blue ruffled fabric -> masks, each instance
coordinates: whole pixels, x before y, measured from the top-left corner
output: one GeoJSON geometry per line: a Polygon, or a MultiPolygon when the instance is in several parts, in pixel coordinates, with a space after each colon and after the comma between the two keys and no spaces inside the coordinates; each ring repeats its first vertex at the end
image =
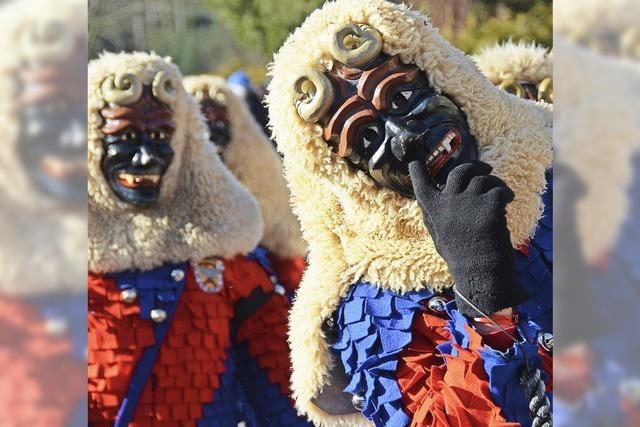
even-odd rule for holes
{"type": "MultiPolygon", "coordinates": [[[[422,302],[435,295],[430,291],[413,292],[403,295],[376,287],[368,283],[356,283],[343,300],[335,316],[339,331],[339,337],[333,348],[340,358],[350,382],[344,391],[352,394],[359,393],[365,397],[365,406],[362,414],[379,426],[405,427],[410,423],[410,418],[404,411],[395,373],[399,355],[412,340],[411,327],[415,314],[425,310],[422,302]]],[[[520,373],[525,366],[524,350],[531,368],[538,368],[541,363],[536,344],[524,343],[520,346],[513,345],[505,354],[485,346],[480,352],[488,378],[492,397],[495,403],[503,409],[503,415],[507,420],[520,422],[524,426],[531,426],[527,400],[519,381],[520,373]]],[[[469,320],[458,311],[455,301],[451,300],[446,306],[448,317],[446,329],[451,333],[452,340],[436,346],[442,355],[458,356],[458,351],[455,345],[469,349],[470,337],[468,332],[469,320]]]]}
{"type": "Polygon", "coordinates": [[[312,425],[298,416],[289,398],[281,393],[279,386],[270,382],[265,371],[261,369],[257,361],[250,356],[246,343],[233,346],[227,353],[227,358],[225,362],[225,372],[220,378],[220,387],[215,391],[213,401],[203,406],[203,418],[196,423],[197,427],[237,427],[239,422],[244,422],[247,427],[312,427],[312,425]]]}
{"type": "Polygon", "coordinates": [[[237,427],[239,422],[245,422],[248,427],[258,426],[257,417],[251,405],[242,390],[236,377],[237,371],[236,363],[233,356],[232,351],[228,351],[225,363],[225,372],[220,378],[220,387],[215,391],[212,403],[203,404],[203,417],[196,422],[197,427],[237,427]]]}
{"type": "Polygon", "coordinates": [[[278,384],[271,383],[265,370],[261,369],[260,364],[249,354],[247,342],[243,342],[234,346],[234,357],[238,366],[237,377],[249,404],[254,412],[257,420],[255,424],[247,422],[247,427],[312,427],[311,423],[298,416],[289,397],[282,393],[278,384]]]}
{"type": "Polygon", "coordinates": [[[528,256],[516,251],[516,267],[520,282],[528,292],[531,297],[517,308],[521,321],[529,325],[520,332],[524,332],[528,342],[535,342],[539,332],[553,332],[553,279],[552,275],[553,237],[553,215],[552,208],[553,188],[552,190],[553,180],[552,170],[546,172],[547,182],[547,190],[541,195],[544,206],[543,214],[530,244],[528,256]]]}
{"type": "Polygon", "coordinates": [[[354,394],[359,393],[365,396],[365,405],[362,414],[379,426],[400,427],[408,425],[410,420],[403,410],[400,391],[395,374],[399,355],[412,339],[411,328],[414,314],[424,309],[420,303],[434,294],[430,292],[410,292],[403,295],[389,291],[383,290],[368,283],[357,283],[352,287],[335,314],[335,321],[339,331],[338,341],[332,346],[341,359],[350,382],[344,391],[354,394]]]}

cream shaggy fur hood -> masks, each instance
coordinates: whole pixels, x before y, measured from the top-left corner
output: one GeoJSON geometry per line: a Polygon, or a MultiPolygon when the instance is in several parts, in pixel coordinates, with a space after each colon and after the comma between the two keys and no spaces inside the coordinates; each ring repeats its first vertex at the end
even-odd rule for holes
{"type": "Polygon", "coordinates": [[[86,3],[81,0],[62,0],[58,2],[45,2],[34,0],[6,2],[0,6],[0,111],[0,132],[2,139],[0,146],[0,269],[0,297],[8,295],[21,297],[38,296],[60,292],[86,292],[86,211],[82,205],[67,206],[59,200],[45,195],[39,191],[29,175],[29,170],[38,165],[25,165],[19,156],[20,136],[20,103],[21,89],[18,78],[26,63],[53,66],[63,64],[78,55],[82,55],[82,61],[86,61],[85,52],[77,49],[86,44],[86,3]],[[59,45],[43,44],[30,37],[51,25],[64,27],[64,43],[59,45]]]}
{"type": "Polygon", "coordinates": [[[262,238],[263,225],[257,202],[241,185],[224,165],[209,142],[206,128],[195,100],[187,94],[182,86],[182,77],[176,66],[167,58],[162,58],[152,53],[105,53],[98,59],[90,62],[88,72],[88,116],[89,270],[98,273],[114,272],[130,269],[148,270],[166,263],[200,259],[206,256],[230,257],[251,251],[262,238]],[[159,199],[155,205],[145,208],[137,208],[121,201],[111,191],[100,169],[100,162],[103,154],[100,109],[106,105],[100,88],[104,80],[117,74],[128,72],[137,75],[144,84],[149,84],[160,70],[176,79],[177,98],[170,106],[173,111],[176,128],[170,143],[176,154],[162,181],[159,199]]]}
{"type": "Polygon", "coordinates": [[[495,86],[508,79],[529,81],[536,84],[553,75],[553,55],[548,49],[534,43],[515,42],[509,41],[504,43],[496,44],[483,49],[474,58],[479,69],[495,86]]]}
{"type": "Polygon", "coordinates": [[[532,235],[542,210],[540,195],[545,189],[544,171],[552,165],[551,107],[522,100],[495,87],[477,69],[472,59],[448,44],[431,24],[428,17],[403,5],[380,0],[337,0],[312,13],[290,37],[276,55],[270,71],[272,76],[268,99],[271,123],[278,147],[284,154],[284,170],[291,190],[294,209],[300,220],[304,237],[309,245],[309,262],[290,317],[290,338],[293,368],[292,387],[299,411],[309,415],[316,424],[330,426],[369,425],[361,415],[331,416],[314,405],[311,400],[320,393],[329,379],[329,370],[334,362],[321,330],[322,321],[330,316],[352,283],[363,280],[397,291],[427,288],[439,289],[451,286],[452,280],[445,263],[437,253],[422,221],[422,214],[415,201],[378,186],[365,174],[350,167],[333,153],[322,137],[320,126],[303,121],[296,112],[294,84],[300,76],[312,70],[323,72],[331,67],[333,62],[329,47],[334,26],[349,22],[367,24],[382,33],[384,53],[398,55],[403,62],[415,64],[426,72],[432,87],[447,94],[460,106],[467,116],[471,131],[478,141],[480,158],[493,165],[495,174],[503,178],[517,196],[508,208],[508,222],[514,246],[523,243],[532,235]]]}
{"type": "Polygon", "coordinates": [[[231,127],[231,140],[223,155],[225,165],[230,169],[238,180],[252,193],[259,203],[264,223],[264,232],[261,245],[278,256],[284,257],[305,256],[306,248],[301,235],[300,226],[290,207],[290,194],[283,176],[281,160],[271,143],[251,114],[245,103],[233,94],[222,77],[210,75],[186,76],[183,83],[187,92],[193,95],[199,92],[207,92],[211,98],[218,101],[227,108],[231,127]]]}

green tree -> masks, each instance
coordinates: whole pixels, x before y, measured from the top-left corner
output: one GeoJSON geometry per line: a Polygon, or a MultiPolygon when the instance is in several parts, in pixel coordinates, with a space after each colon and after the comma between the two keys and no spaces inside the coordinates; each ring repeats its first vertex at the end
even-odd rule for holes
{"type": "Polygon", "coordinates": [[[486,0],[475,3],[471,9],[462,28],[458,31],[454,32],[447,28],[443,30],[443,34],[455,45],[462,50],[469,53],[474,53],[484,46],[511,39],[515,41],[534,41],[545,46],[551,47],[553,42],[552,25],[552,4],[550,0],[527,1],[521,0],[500,1],[492,0],[486,0]]]}
{"type": "Polygon", "coordinates": [[[278,50],[290,32],[299,25],[310,12],[323,4],[325,0],[205,0],[205,3],[213,9],[218,11],[224,23],[234,30],[240,43],[247,47],[261,52],[269,61],[274,52],[278,50]]]}

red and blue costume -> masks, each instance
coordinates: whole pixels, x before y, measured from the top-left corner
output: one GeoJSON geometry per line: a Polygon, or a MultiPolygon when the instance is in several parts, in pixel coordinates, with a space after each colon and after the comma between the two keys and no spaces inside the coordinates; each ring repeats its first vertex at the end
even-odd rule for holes
{"type": "Polygon", "coordinates": [[[507,331],[521,340],[517,345],[500,332],[479,333],[472,322],[458,311],[453,293],[436,293],[428,290],[400,293],[382,289],[368,283],[360,282],[353,285],[332,317],[337,330],[337,340],[332,347],[350,382],[344,391],[362,397],[362,414],[377,426],[476,426],[480,425],[503,426],[513,425],[532,426],[528,400],[519,375],[525,367],[541,370],[548,398],[552,398],[552,350],[539,344],[540,336],[552,333],[552,174],[547,173],[548,189],[543,195],[545,209],[536,232],[526,248],[517,251],[516,264],[519,279],[530,295],[529,300],[516,308],[517,319],[507,331]]]}
{"type": "Polygon", "coordinates": [[[246,257],[238,256],[229,260],[220,260],[224,266],[223,281],[217,288],[205,288],[197,277],[200,267],[186,263],[166,265],[149,271],[89,275],[89,421],[93,427],[120,425],[143,426],[236,426],[242,421],[248,426],[296,426],[309,425],[297,416],[288,397],[289,362],[286,341],[286,321],[289,304],[282,288],[268,271],[269,267],[265,252],[259,249],[246,257]],[[163,310],[165,318],[160,320],[152,314],[153,310],[163,310]]]}

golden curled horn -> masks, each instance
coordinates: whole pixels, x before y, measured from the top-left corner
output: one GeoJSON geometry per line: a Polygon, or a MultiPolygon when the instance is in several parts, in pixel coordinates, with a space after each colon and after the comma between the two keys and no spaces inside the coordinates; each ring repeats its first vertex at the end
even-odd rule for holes
{"type": "Polygon", "coordinates": [[[334,96],[333,86],[327,77],[323,74],[316,71],[312,71],[298,79],[295,84],[295,89],[297,96],[295,103],[298,113],[303,120],[310,122],[317,122],[321,117],[327,113],[333,102],[334,96]]]}
{"type": "Polygon", "coordinates": [[[543,81],[539,83],[538,88],[537,99],[546,101],[552,103],[553,101],[553,81],[551,77],[546,77],[543,81]]]}
{"type": "Polygon", "coordinates": [[[125,73],[114,77],[108,78],[102,83],[102,90],[103,98],[109,103],[124,105],[135,103],[141,97],[143,90],[143,86],[141,80],[135,74],[129,73],[125,73]]]}
{"type": "Polygon", "coordinates": [[[383,43],[381,34],[376,30],[368,26],[351,23],[347,23],[337,28],[330,46],[330,52],[335,59],[344,64],[350,67],[359,67],[369,62],[377,57],[382,50],[383,43]]]}
{"type": "Polygon", "coordinates": [[[21,35],[19,41],[23,57],[29,60],[37,61],[54,60],[65,60],[71,53],[75,46],[75,42],[73,32],[64,23],[57,21],[52,21],[41,25],[26,29],[21,35]]]}
{"type": "Polygon", "coordinates": [[[164,71],[161,71],[156,74],[152,83],[152,91],[154,96],[159,100],[167,104],[174,102],[177,96],[177,88],[176,83],[174,78],[164,71]]]}
{"type": "Polygon", "coordinates": [[[499,88],[516,95],[521,98],[525,98],[525,93],[524,89],[521,84],[513,79],[509,78],[504,80],[499,84],[499,88]]]}

